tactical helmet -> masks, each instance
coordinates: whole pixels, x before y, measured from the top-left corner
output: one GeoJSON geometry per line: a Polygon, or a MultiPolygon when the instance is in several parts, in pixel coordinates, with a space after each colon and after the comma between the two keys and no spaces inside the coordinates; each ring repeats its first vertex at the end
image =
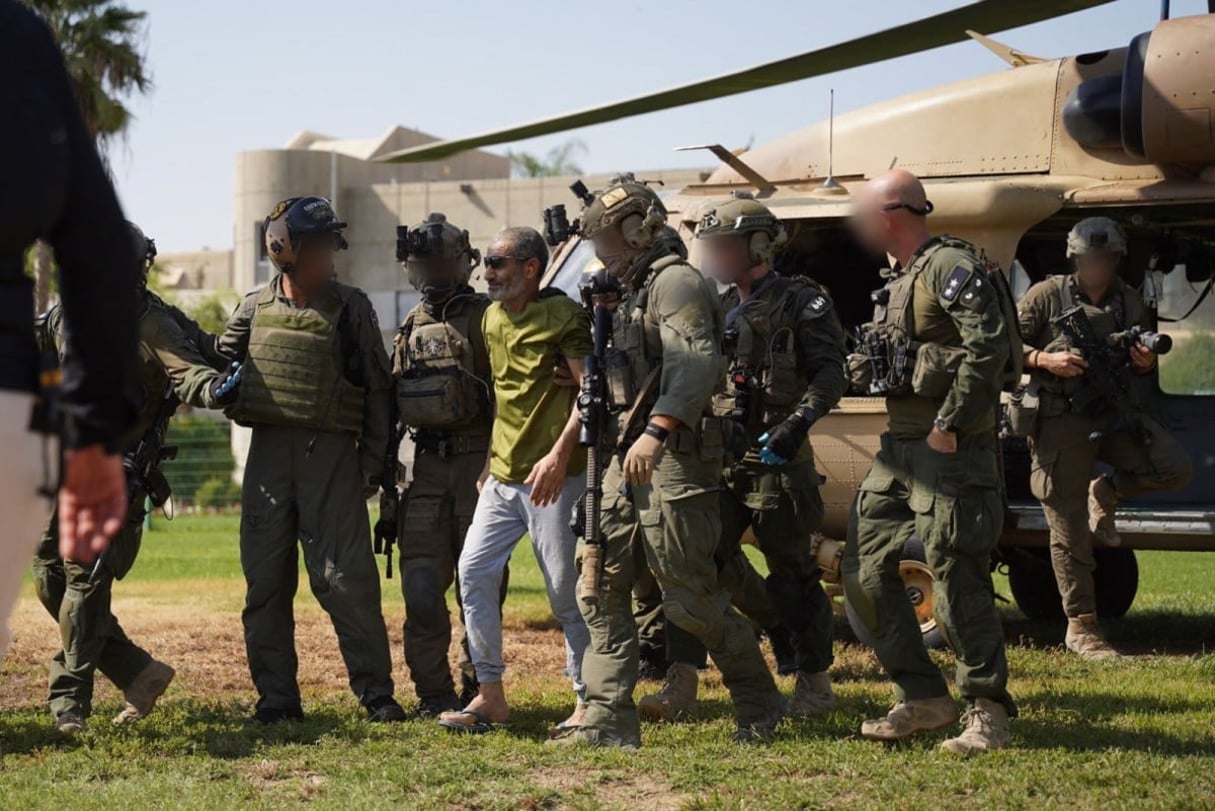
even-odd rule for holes
{"type": "Polygon", "coordinates": [[[1089,253],[1108,253],[1127,254],[1126,237],[1120,225],[1112,219],[1104,217],[1091,217],[1080,221],[1071,230],[1068,236],[1066,254],[1068,258],[1089,253]]]}
{"type": "Polygon", "coordinates": [[[331,204],[326,198],[315,196],[289,198],[278,203],[264,222],[264,236],[267,253],[275,265],[283,272],[290,272],[298,258],[302,237],[311,234],[334,234],[336,249],[345,250],[348,246],[341,233],[347,224],[338,220],[331,204]]]}
{"type": "Polygon", "coordinates": [[[136,254],[139,259],[140,275],[145,281],[147,274],[153,266],[157,253],[155,242],[151,238],[147,237],[140,227],[131,221],[126,221],[134,244],[136,254]]]}
{"type": "Polygon", "coordinates": [[[644,250],[653,245],[666,222],[667,212],[659,196],[644,183],[637,181],[630,172],[612,178],[605,189],[595,194],[593,199],[584,207],[580,219],[582,235],[589,240],[611,227],[619,227],[626,243],[632,250],[644,250]]]}
{"type": "Polygon", "coordinates": [[[481,259],[480,251],[471,246],[469,232],[449,223],[443,213],[432,212],[420,223],[412,227],[398,226],[397,260],[406,263],[407,276],[411,285],[424,295],[465,286],[481,259]],[[428,275],[425,270],[438,266],[441,279],[428,275]]]}
{"type": "Polygon", "coordinates": [[[787,241],[785,229],[779,219],[765,206],[756,200],[750,193],[737,191],[729,200],[705,210],[695,229],[696,238],[701,239],[730,235],[741,236],[747,239],[749,259],[753,265],[771,261],[787,241]]]}

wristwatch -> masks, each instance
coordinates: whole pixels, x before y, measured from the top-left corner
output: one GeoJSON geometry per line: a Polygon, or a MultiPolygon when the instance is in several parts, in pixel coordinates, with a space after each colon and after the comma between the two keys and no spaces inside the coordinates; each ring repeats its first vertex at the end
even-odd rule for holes
{"type": "Polygon", "coordinates": [[[956,428],[947,422],[942,417],[938,416],[934,419],[933,426],[939,431],[945,433],[956,433],[956,428]]]}

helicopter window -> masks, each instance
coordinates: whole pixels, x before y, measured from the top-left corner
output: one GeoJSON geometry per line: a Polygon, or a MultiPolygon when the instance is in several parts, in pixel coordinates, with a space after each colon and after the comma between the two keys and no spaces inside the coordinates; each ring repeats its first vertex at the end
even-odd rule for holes
{"type": "Polygon", "coordinates": [[[586,272],[592,269],[592,264],[596,262],[595,254],[593,245],[588,241],[579,240],[578,244],[562,259],[558,267],[549,269],[550,277],[545,286],[559,288],[576,301],[581,301],[579,287],[586,272]]]}
{"type": "Polygon", "coordinates": [[[1161,390],[1173,395],[1215,395],[1215,301],[1210,294],[1210,281],[1195,282],[1188,279],[1184,266],[1180,266],[1164,277],[1159,302],[1159,312],[1163,318],[1182,316],[1193,309],[1193,313],[1183,320],[1174,322],[1160,320],[1159,331],[1169,335],[1173,341],[1172,350],[1159,358],[1159,378],[1161,390]]]}

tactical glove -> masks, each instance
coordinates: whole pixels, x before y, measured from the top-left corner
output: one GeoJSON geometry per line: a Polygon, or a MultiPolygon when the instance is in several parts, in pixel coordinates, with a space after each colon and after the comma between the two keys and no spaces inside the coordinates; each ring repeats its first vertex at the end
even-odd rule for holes
{"type": "Polygon", "coordinates": [[[801,407],[780,424],[760,437],[758,441],[761,446],[760,461],[769,465],[783,465],[794,459],[805,442],[811,427],[816,418],[814,411],[807,407],[801,407]]]}
{"type": "Polygon", "coordinates": [[[221,406],[229,405],[236,400],[238,389],[242,375],[242,363],[233,361],[228,372],[215,383],[212,392],[215,403],[221,406]]]}

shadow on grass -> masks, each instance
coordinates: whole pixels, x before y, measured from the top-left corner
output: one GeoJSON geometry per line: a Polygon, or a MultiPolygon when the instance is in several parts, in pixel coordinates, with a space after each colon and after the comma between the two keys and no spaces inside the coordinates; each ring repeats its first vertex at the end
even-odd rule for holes
{"type": "Polygon", "coordinates": [[[1210,742],[1200,735],[1191,740],[1137,725],[1132,729],[1106,721],[1112,715],[1204,715],[1210,711],[1206,702],[1178,699],[1162,699],[1150,696],[1132,696],[1087,690],[1083,695],[1071,695],[1053,691],[1028,694],[1017,698],[1026,706],[1040,705],[1050,709],[1049,719],[1025,713],[1014,722],[1015,746],[1024,749],[1064,749],[1076,752],[1091,752],[1119,749],[1171,756],[1210,756],[1210,742]]]}
{"type": "MultiPolygon", "coordinates": [[[[1207,615],[1181,614],[1162,611],[1145,611],[1134,613],[1121,619],[1102,621],[1102,627],[1110,643],[1124,653],[1135,655],[1192,655],[1215,651],[1215,617],[1207,615]]],[[[1014,644],[1035,649],[1055,648],[1063,646],[1066,622],[1034,621],[1020,617],[1004,617],[1005,639],[1014,644]]]]}

